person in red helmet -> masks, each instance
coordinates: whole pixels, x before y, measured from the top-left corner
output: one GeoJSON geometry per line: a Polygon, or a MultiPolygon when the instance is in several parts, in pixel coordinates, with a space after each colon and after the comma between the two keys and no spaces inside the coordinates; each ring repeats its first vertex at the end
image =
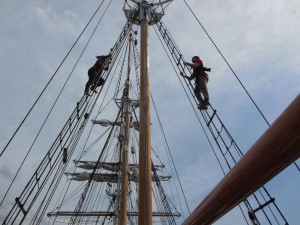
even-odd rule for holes
{"type": "Polygon", "coordinates": [[[193,56],[192,59],[192,63],[184,62],[184,65],[190,66],[193,70],[193,72],[190,77],[186,75],[182,72],[180,72],[180,75],[189,80],[195,79],[195,82],[194,93],[199,102],[199,104],[198,108],[201,110],[206,110],[208,105],[210,104],[209,101],[209,96],[207,87],[208,79],[208,75],[205,71],[211,72],[210,71],[211,69],[203,66],[203,63],[199,56],[193,56]]]}

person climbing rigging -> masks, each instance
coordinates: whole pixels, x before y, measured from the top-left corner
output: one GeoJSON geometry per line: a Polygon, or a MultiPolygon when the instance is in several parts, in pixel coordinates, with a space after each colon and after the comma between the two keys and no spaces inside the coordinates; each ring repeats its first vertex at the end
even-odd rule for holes
{"type": "Polygon", "coordinates": [[[211,72],[211,68],[207,68],[203,66],[203,63],[199,56],[193,56],[192,59],[192,63],[184,62],[184,66],[185,64],[193,69],[193,73],[189,76],[185,75],[181,70],[180,74],[181,76],[189,80],[195,79],[195,82],[194,93],[199,102],[199,104],[198,108],[201,110],[206,110],[208,105],[210,104],[209,101],[209,96],[207,87],[208,79],[208,75],[205,71],[211,72]]]}
{"type": "Polygon", "coordinates": [[[101,76],[103,70],[108,70],[109,58],[110,60],[111,54],[108,55],[106,55],[96,56],[97,60],[95,64],[88,70],[88,74],[89,78],[86,84],[84,94],[90,96],[89,92],[90,90],[97,93],[95,89],[99,86],[103,85],[105,81],[101,76]]]}

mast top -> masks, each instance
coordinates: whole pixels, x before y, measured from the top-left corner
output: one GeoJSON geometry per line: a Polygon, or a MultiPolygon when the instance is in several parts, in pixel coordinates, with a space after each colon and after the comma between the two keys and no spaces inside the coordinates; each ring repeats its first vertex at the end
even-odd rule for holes
{"type": "Polygon", "coordinates": [[[151,3],[149,4],[148,1],[144,0],[140,1],[133,0],[129,0],[137,4],[142,4],[140,3],[145,4],[143,3],[151,5],[152,6],[162,5],[168,2],[174,1],[172,0],[167,0],[163,1],[159,0],[159,2],[155,3],[151,3]]]}
{"type": "Polygon", "coordinates": [[[173,0],[167,0],[163,1],[159,0],[156,2],[148,3],[148,1],[144,0],[139,1],[135,0],[129,0],[136,4],[136,6],[134,7],[129,7],[132,9],[123,9],[126,17],[129,21],[133,23],[133,24],[140,25],[141,21],[146,19],[150,25],[156,24],[162,17],[164,15],[163,8],[161,10],[161,12],[156,12],[155,10],[160,6],[162,7],[162,5],[173,0]],[[152,8],[156,5],[155,9],[152,8]]]}

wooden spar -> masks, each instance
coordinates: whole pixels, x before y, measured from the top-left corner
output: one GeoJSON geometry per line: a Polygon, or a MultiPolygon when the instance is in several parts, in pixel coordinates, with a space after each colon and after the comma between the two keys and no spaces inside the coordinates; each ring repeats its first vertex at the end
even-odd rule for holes
{"type": "Polygon", "coordinates": [[[245,199],[284,169],[300,157],[300,94],[297,97],[255,143],[244,156],[229,172],[183,223],[183,225],[194,225],[198,224],[205,225],[211,224],[245,199]]]}
{"type": "Polygon", "coordinates": [[[141,56],[140,69],[140,117],[139,140],[139,198],[138,207],[139,211],[138,222],[139,225],[152,225],[152,207],[151,176],[151,138],[150,115],[150,90],[149,67],[149,43],[148,39],[149,27],[147,18],[146,17],[141,20],[140,27],[141,27],[140,46],[140,52],[141,56]]]}
{"type": "Polygon", "coordinates": [[[132,37],[130,33],[129,42],[128,67],[127,76],[126,86],[123,101],[124,122],[125,122],[124,140],[124,144],[122,150],[122,180],[121,187],[120,206],[119,223],[117,224],[122,225],[126,225],[127,206],[128,184],[128,173],[129,169],[128,162],[128,154],[130,135],[130,122],[131,102],[129,94],[130,85],[129,84],[130,71],[131,59],[131,51],[132,37]]]}

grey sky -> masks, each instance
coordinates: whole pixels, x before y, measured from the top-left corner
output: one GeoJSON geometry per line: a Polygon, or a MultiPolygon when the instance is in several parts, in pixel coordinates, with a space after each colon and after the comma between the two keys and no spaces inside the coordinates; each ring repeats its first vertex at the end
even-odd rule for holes
{"type": "MultiPolygon", "coordinates": [[[[300,37],[300,2],[296,0],[268,0],[238,1],[228,0],[202,1],[187,1],[192,7],[195,13],[268,120],[271,124],[299,93],[300,37]]],[[[1,151],[78,36],[101,1],[92,0],[83,2],[78,0],[70,1],[63,0],[45,1],[15,1],[0,2],[0,91],[0,116],[0,143],[1,151]]],[[[175,73],[155,33],[154,29],[150,29],[150,66],[152,90],[163,125],[191,208],[194,209],[223,176],[222,172],[207,142],[175,73]]],[[[203,60],[205,66],[212,68],[208,85],[211,103],[217,110],[222,120],[243,152],[246,152],[268,127],[222,58],[187,8],[183,1],[177,0],[167,7],[163,20],[184,56],[189,61],[193,55],[199,55],[203,60]]],[[[19,180],[26,182],[47,150],[83,93],[88,68],[94,63],[96,55],[107,54],[117,38],[126,20],[122,11],[123,1],[114,0],[100,26],[74,72],[49,122],[46,126],[47,132],[43,133],[30,156],[32,162],[24,165],[23,174],[19,180]]],[[[27,151],[41,124],[63,84],[60,80],[65,80],[90,34],[93,28],[89,28],[51,84],[49,88],[5,154],[0,160],[0,174],[1,198],[8,185],[8,177],[12,177],[27,151]]],[[[292,165],[267,184],[267,186],[290,223],[297,224],[300,220],[298,203],[300,199],[298,192],[300,187],[299,173],[292,165]]],[[[235,220],[241,217],[239,211],[234,210],[214,224],[241,224],[235,220]]],[[[0,209],[0,219],[4,216],[0,209]]]]}

